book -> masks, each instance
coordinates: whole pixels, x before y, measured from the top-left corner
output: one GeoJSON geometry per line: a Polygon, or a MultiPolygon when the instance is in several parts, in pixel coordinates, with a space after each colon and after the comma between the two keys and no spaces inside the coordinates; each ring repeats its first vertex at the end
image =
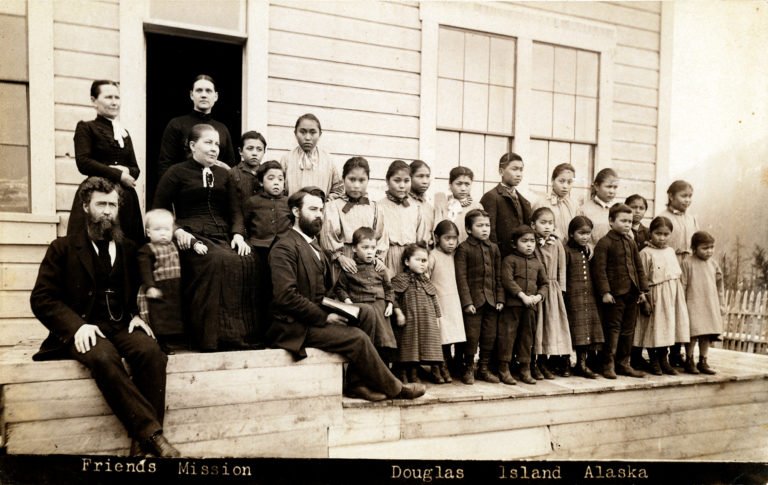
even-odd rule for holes
{"type": "Polygon", "coordinates": [[[360,308],[352,304],[348,304],[328,297],[323,297],[320,305],[328,311],[340,315],[346,318],[351,322],[359,321],[360,308]]]}

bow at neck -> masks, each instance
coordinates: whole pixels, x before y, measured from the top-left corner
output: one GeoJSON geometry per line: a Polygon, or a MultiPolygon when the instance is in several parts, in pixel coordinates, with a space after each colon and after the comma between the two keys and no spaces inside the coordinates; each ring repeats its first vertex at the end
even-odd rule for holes
{"type": "Polygon", "coordinates": [[[392,201],[396,204],[401,205],[404,207],[409,207],[410,205],[409,201],[408,200],[409,196],[407,194],[406,196],[402,198],[398,198],[391,193],[390,191],[386,191],[385,194],[388,200],[392,201]]]}
{"type": "Polygon", "coordinates": [[[554,234],[550,234],[549,236],[545,237],[538,237],[537,239],[537,243],[539,246],[550,245],[554,244],[557,240],[557,236],[554,234]]]}
{"type": "Polygon", "coordinates": [[[673,215],[685,215],[685,211],[681,211],[672,207],[671,205],[668,205],[667,208],[673,215]]]}
{"type": "Polygon", "coordinates": [[[368,197],[364,195],[356,199],[350,198],[345,192],[340,198],[346,202],[341,211],[346,214],[356,205],[369,205],[370,203],[368,197]]]}
{"type": "Polygon", "coordinates": [[[299,147],[300,152],[299,167],[302,170],[312,170],[319,166],[319,152],[316,146],[309,154],[299,147]]]}

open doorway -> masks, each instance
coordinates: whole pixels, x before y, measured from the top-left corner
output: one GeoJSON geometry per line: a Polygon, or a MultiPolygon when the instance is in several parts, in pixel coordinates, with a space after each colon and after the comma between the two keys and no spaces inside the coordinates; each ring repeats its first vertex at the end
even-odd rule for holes
{"type": "Polygon", "coordinates": [[[243,46],[237,44],[147,32],[146,37],[147,52],[146,107],[147,122],[146,131],[146,172],[147,194],[146,207],[151,207],[157,182],[157,163],[161,139],[166,124],[173,118],[192,111],[192,104],[189,95],[194,77],[200,74],[211,75],[215,81],[219,97],[212,111],[212,117],[228,126],[235,146],[241,133],[242,109],[242,80],[243,46]]]}

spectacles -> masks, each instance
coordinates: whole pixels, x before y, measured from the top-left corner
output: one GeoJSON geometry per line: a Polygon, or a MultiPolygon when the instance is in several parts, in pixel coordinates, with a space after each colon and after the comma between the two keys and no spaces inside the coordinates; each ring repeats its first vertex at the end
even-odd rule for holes
{"type": "Polygon", "coordinates": [[[207,167],[203,169],[203,187],[206,188],[213,188],[215,179],[213,173],[209,167],[207,167]]]}

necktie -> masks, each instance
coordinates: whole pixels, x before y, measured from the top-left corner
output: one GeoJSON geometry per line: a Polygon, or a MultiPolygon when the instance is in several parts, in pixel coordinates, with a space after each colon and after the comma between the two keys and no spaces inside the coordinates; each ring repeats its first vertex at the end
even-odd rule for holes
{"type": "Polygon", "coordinates": [[[111,260],[109,252],[109,240],[101,240],[95,242],[98,249],[98,254],[100,261],[104,267],[108,271],[106,272],[111,272],[112,267],[111,260]]]}
{"type": "Polygon", "coordinates": [[[357,204],[365,205],[369,205],[369,199],[364,196],[357,199],[348,199],[343,208],[342,207],[342,212],[346,214],[350,211],[352,207],[357,204]]]}

